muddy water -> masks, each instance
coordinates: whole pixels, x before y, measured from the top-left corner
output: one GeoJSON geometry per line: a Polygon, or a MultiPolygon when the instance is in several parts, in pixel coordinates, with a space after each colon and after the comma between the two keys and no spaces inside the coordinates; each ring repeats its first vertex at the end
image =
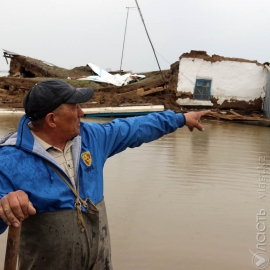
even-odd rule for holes
{"type": "MultiPolygon", "coordinates": [[[[260,243],[262,248],[266,249],[266,253],[270,256],[270,195],[269,191],[270,183],[270,128],[206,121],[204,133],[196,132],[190,133],[186,127],[156,141],[136,149],[129,149],[109,159],[105,167],[105,192],[112,242],[112,253],[114,268],[118,270],[156,269],[215,270],[256,269],[253,265],[250,250],[255,253],[259,251],[256,245],[260,243]],[[266,186],[259,187],[260,178],[267,181],[266,186]],[[260,222],[256,220],[258,214],[262,213],[267,212],[266,216],[259,216],[260,222]],[[258,236],[259,230],[266,234],[268,241],[262,234],[258,236]]],[[[0,137],[13,129],[17,125],[18,116],[0,116],[0,137]]],[[[6,235],[0,236],[0,269],[4,259],[6,235]]]]}

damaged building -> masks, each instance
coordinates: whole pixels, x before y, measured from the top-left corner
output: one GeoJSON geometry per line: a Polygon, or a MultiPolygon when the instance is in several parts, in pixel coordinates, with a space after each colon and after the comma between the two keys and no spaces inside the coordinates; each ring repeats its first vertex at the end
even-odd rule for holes
{"type": "Polygon", "coordinates": [[[114,72],[110,73],[96,65],[92,63],[89,63],[84,66],[80,67],[76,67],[72,69],[67,69],[59,67],[51,63],[33,58],[21,55],[10,51],[4,50],[4,56],[8,64],[8,59],[10,59],[10,69],[9,71],[10,77],[27,78],[36,78],[40,77],[72,79],[85,80],[94,81],[94,82],[111,84],[117,86],[127,85],[128,84],[145,78],[144,75],[131,74],[130,72],[126,72],[122,71],[122,74],[113,74],[114,72]]]}
{"type": "Polygon", "coordinates": [[[228,58],[216,55],[210,56],[204,51],[192,51],[189,53],[185,53],[180,56],[179,65],[179,71],[177,89],[177,103],[181,106],[207,106],[215,108],[224,109],[256,110],[261,111],[263,107],[268,76],[268,71],[263,64],[253,61],[236,58],[228,58]]]}
{"type": "Polygon", "coordinates": [[[129,72],[122,71],[121,74],[115,74],[115,72],[108,72],[93,64],[89,63],[85,66],[80,67],[76,67],[70,70],[58,67],[48,62],[25,56],[10,51],[4,50],[4,56],[10,67],[8,77],[0,77],[0,103],[3,108],[11,107],[22,108],[23,106],[22,102],[25,94],[35,83],[52,78],[57,78],[69,83],[75,87],[82,88],[90,87],[95,89],[95,96],[87,103],[83,104],[84,107],[94,108],[103,107],[143,106],[163,105],[165,109],[172,109],[176,111],[178,107],[175,102],[175,90],[173,93],[168,88],[164,89],[164,84],[169,83],[170,79],[170,70],[163,71],[165,78],[165,82],[159,71],[148,72],[143,75],[132,74],[129,72]]]}

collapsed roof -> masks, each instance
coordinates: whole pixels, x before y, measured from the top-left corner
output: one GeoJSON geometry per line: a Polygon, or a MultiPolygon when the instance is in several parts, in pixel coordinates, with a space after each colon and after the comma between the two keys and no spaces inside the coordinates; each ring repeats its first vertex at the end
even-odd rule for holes
{"type": "Polygon", "coordinates": [[[80,67],[76,67],[70,70],[63,68],[57,66],[48,62],[36,59],[29,57],[23,56],[19,54],[5,50],[4,51],[4,56],[8,64],[8,59],[10,59],[10,68],[9,73],[11,77],[29,78],[38,77],[53,77],[62,78],[73,77],[88,76],[92,75],[92,71],[89,66],[80,67]]]}
{"type": "Polygon", "coordinates": [[[86,66],[78,67],[69,70],[64,68],[59,67],[51,63],[33,58],[20,55],[20,54],[5,50],[4,51],[4,56],[8,64],[8,59],[10,59],[10,65],[9,76],[12,77],[26,78],[43,77],[63,78],[76,79],[88,80],[101,83],[106,83],[111,84],[117,86],[127,85],[128,84],[145,78],[145,75],[140,75],[123,72],[122,71],[123,75],[119,74],[112,74],[99,67],[92,63],[88,63],[86,66]]]}

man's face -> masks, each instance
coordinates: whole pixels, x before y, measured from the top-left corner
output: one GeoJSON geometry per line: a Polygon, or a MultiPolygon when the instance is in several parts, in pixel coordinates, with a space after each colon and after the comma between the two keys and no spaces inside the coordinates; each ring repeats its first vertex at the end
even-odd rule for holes
{"type": "Polygon", "coordinates": [[[76,136],[80,133],[80,117],[84,117],[84,114],[79,104],[63,104],[57,108],[54,112],[57,117],[57,124],[58,130],[61,134],[64,137],[68,140],[76,136]]]}

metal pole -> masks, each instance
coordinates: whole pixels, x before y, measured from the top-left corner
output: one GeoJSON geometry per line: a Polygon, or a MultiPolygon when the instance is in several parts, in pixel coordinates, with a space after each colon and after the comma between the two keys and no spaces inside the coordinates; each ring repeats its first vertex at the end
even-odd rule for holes
{"type": "Polygon", "coordinates": [[[163,79],[164,85],[165,87],[165,79],[163,75],[162,71],[160,67],[159,62],[156,55],[155,50],[152,43],[146,27],[141,11],[139,6],[137,0],[135,0],[136,4],[140,14],[145,30],[149,40],[155,56],[159,69],[163,79]]]}
{"type": "Polygon", "coordinates": [[[133,7],[126,7],[127,9],[126,26],[125,24],[124,40],[123,43],[122,54],[120,66],[120,76],[121,74],[122,64],[124,49],[126,34],[127,26],[129,11],[130,8],[135,8],[133,7]]]}

